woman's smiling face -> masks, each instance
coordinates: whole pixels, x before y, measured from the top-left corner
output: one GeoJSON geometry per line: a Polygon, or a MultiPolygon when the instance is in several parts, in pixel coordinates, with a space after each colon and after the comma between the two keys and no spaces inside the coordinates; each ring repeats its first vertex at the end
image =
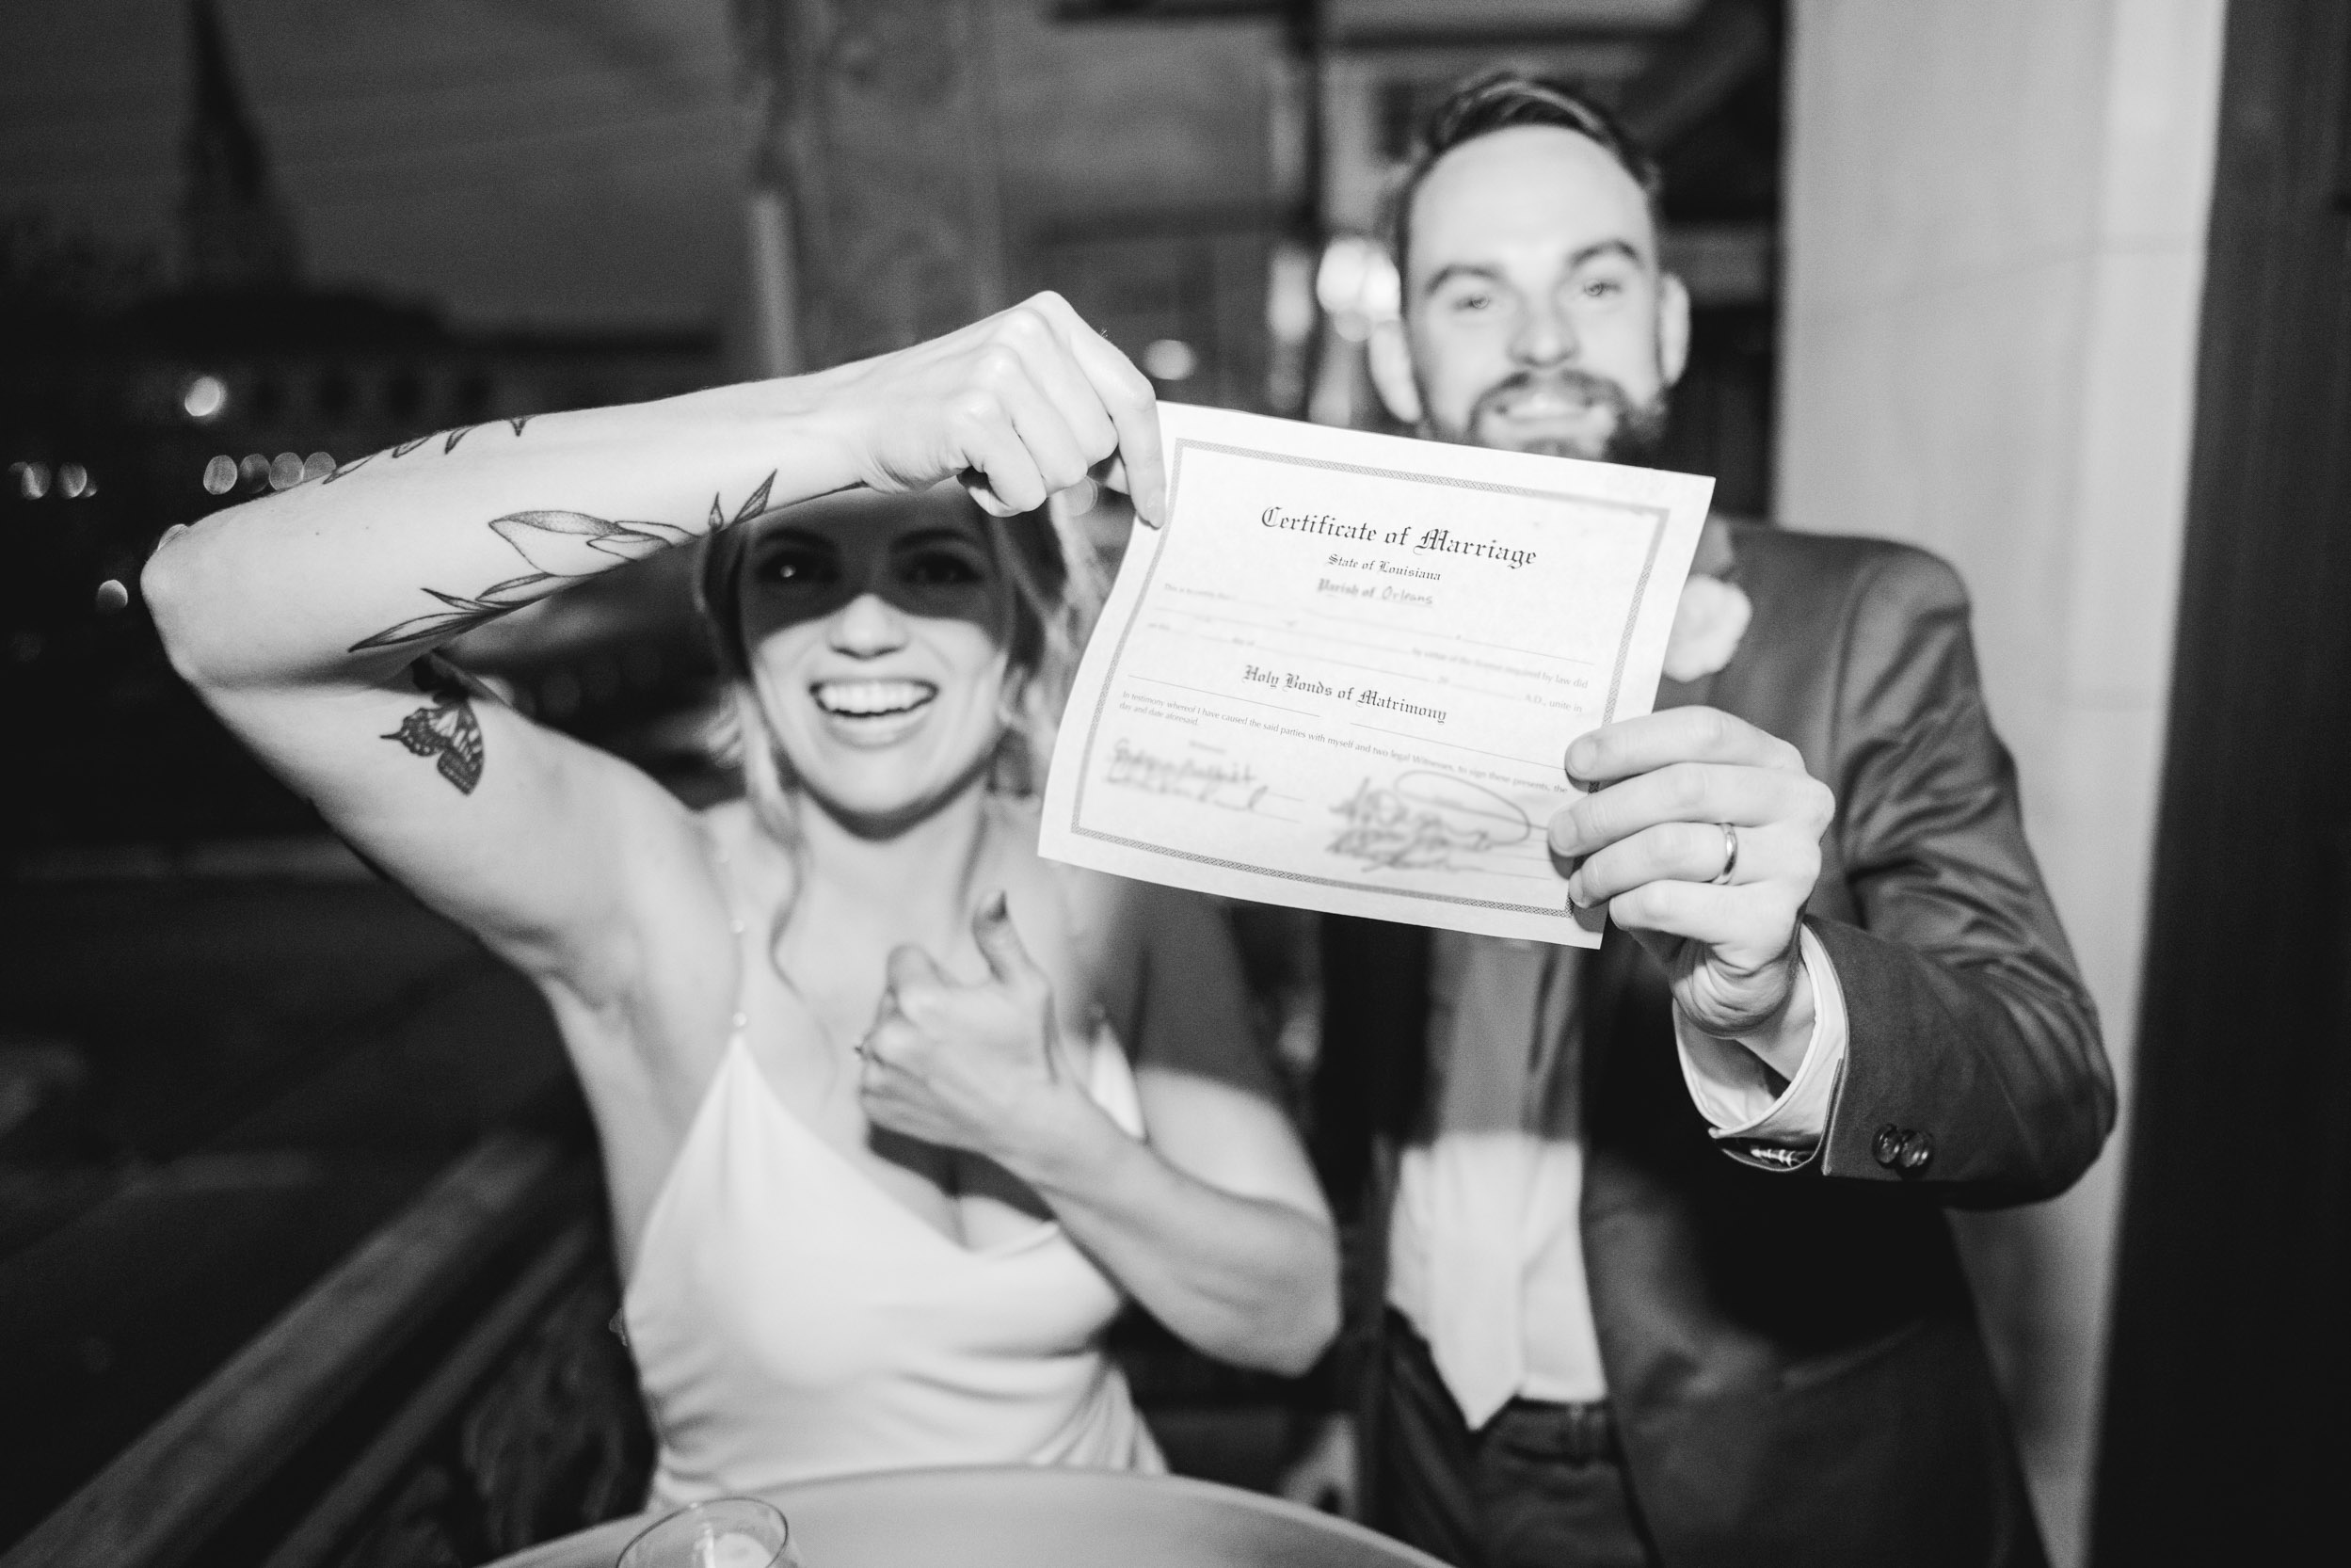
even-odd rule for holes
{"type": "Polygon", "coordinates": [[[982,776],[1003,728],[1001,708],[1014,620],[1014,594],[976,507],[952,486],[907,497],[854,491],[796,506],[765,524],[747,548],[740,584],[743,631],[753,681],[768,725],[799,784],[833,816],[877,829],[921,815],[982,776]]]}

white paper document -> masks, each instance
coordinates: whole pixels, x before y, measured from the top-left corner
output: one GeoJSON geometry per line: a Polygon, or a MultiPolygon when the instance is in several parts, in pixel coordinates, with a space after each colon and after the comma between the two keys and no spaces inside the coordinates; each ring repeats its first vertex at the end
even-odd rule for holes
{"type": "Polygon", "coordinates": [[[1599,943],[1600,914],[1574,910],[1546,844],[1547,820],[1573,798],[1563,769],[1566,745],[1590,728],[1651,710],[1672,617],[1713,490],[1706,477],[1377,436],[1206,408],[1160,406],[1171,492],[1163,528],[1138,528],[1084,656],[1048,773],[1041,846],[1047,856],[1129,877],[1271,904],[1580,946],[1599,943]]]}

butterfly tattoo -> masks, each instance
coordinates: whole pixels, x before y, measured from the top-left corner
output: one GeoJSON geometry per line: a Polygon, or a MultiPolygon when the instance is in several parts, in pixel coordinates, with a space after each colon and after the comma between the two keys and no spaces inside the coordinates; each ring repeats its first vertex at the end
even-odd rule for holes
{"type": "Polygon", "coordinates": [[[434,706],[420,708],[408,715],[396,730],[380,738],[400,743],[416,757],[434,758],[439,774],[462,793],[470,794],[479,783],[485,768],[485,749],[481,729],[471,704],[469,690],[449,671],[422,660],[410,669],[418,687],[438,699],[434,706]]]}

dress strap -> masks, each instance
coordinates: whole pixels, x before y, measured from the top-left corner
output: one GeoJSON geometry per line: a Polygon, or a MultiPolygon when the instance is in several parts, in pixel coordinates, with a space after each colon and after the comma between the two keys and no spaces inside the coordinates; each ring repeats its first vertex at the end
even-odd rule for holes
{"type": "Polygon", "coordinates": [[[730,858],[716,833],[704,824],[703,833],[712,862],[712,868],[727,911],[739,966],[733,1006],[730,1016],[730,1040],[743,1040],[748,1027],[747,1004],[755,953],[746,938],[749,929],[732,874],[730,858]]]}

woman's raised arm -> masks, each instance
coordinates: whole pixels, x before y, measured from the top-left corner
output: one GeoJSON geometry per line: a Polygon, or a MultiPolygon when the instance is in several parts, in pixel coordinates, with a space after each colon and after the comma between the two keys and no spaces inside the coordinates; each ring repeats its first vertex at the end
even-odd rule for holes
{"type": "Polygon", "coordinates": [[[735,386],[638,406],[508,420],[438,433],[344,465],[331,474],[166,534],[141,585],[173,663],[230,726],[367,856],[528,968],[579,978],[603,970],[624,928],[633,866],[670,850],[685,818],[637,772],[483,700],[424,655],[457,634],[591,575],[791,503],[858,485],[910,490],[958,475],[992,511],[1022,511],[1094,471],[1134,488],[1139,513],[1156,521],[1162,483],[1150,384],[1056,296],[1047,295],[932,343],[808,376],[735,386]]]}

